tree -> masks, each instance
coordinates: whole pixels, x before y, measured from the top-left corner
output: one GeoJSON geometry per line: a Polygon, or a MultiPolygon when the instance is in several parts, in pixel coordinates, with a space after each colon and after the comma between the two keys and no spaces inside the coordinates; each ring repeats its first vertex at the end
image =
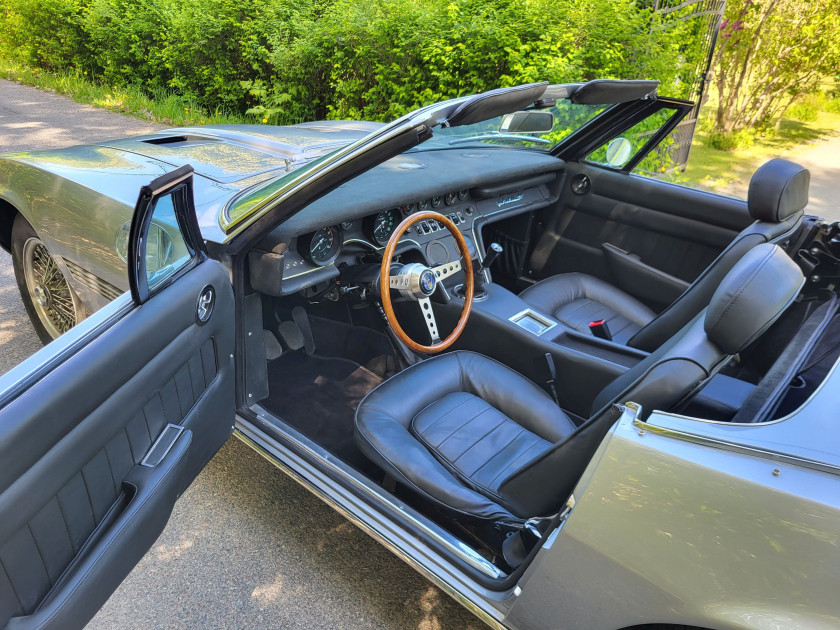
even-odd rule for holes
{"type": "Polygon", "coordinates": [[[729,0],[713,65],[715,86],[718,94],[718,105],[715,118],[716,129],[727,133],[747,128],[761,128],[779,124],[786,110],[799,98],[817,90],[822,77],[836,75],[840,69],[840,0],[729,0]]]}

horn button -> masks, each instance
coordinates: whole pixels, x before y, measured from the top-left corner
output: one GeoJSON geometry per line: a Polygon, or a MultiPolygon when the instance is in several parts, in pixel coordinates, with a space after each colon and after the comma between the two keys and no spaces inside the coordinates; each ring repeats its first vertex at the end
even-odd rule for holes
{"type": "Polygon", "coordinates": [[[393,277],[392,288],[398,289],[403,297],[416,300],[430,297],[434,292],[437,286],[437,279],[435,274],[431,269],[420,263],[413,263],[403,266],[395,277],[393,277]]]}

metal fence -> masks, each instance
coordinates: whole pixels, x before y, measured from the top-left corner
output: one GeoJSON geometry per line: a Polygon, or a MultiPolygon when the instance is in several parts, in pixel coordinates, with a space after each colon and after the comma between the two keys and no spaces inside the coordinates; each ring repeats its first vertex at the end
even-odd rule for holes
{"type": "Polygon", "coordinates": [[[709,73],[726,3],[726,0],[652,0],[652,9],[663,17],[666,24],[672,20],[696,20],[700,38],[699,45],[692,56],[695,61],[694,65],[687,59],[686,72],[693,72],[694,79],[688,94],[684,97],[694,102],[695,106],[673,131],[670,137],[672,141],[667,148],[668,163],[684,171],[687,162],[699,115],[699,109],[705,100],[710,79],[709,73]]]}

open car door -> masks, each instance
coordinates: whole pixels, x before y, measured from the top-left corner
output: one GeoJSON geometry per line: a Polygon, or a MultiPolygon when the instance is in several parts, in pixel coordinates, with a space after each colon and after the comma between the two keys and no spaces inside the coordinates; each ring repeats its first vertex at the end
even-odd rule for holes
{"type": "Polygon", "coordinates": [[[183,167],[156,180],[142,189],[130,232],[128,268],[131,290],[0,379],[0,629],[80,628],[88,622],[160,535],[176,500],[231,434],[234,418],[234,300],[226,268],[206,256],[193,208],[191,167],[183,167]]]}

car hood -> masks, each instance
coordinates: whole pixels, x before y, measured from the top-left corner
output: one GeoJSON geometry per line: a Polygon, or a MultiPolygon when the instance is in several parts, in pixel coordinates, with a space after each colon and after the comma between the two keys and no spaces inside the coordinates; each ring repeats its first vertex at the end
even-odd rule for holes
{"type": "Polygon", "coordinates": [[[242,125],[208,126],[171,129],[148,135],[100,143],[99,146],[135,153],[167,164],[176,168],[188,164],[192,166],[196,174],[218,183],[229,184],[244,180],[263,179],[275,175],[277,171],[289,171],[304,163],[359,139],[381,127],[380,123],[346,121],[323,121],[290,126],[242,125]]]}
{"type": "Polygon", "coordinates": [[[25,176],[38,177],[33,173],[46,172],[94,191],[127,207],[125,212],[129,216],[142,186],[179,166],[189,164],[195,169],[194,192],[197,217],[205,239],[222,243],[224,235],[219,226],[219,215],[227,202],[242,191],[287,173],[323,155],[364,137],[384,125],[379,123],[342,121],[322,121],[290,126],[246,125],[208,126],[170,129],[147,135],[55,150],[45,150],[3,155],[2,159],[25,164],[35,170],[25,176]]]}

